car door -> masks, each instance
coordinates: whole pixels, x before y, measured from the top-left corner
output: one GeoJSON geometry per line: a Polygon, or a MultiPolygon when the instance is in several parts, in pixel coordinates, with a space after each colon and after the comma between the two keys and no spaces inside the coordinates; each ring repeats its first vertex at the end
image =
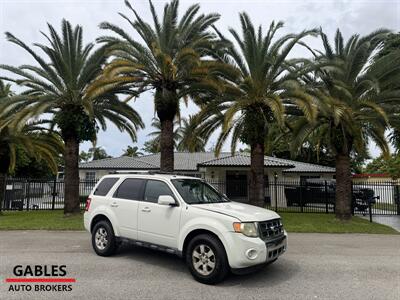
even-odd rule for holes
{"type": "Polygon", "coordinates": [[[144,193],[144,199],[139,203],[138,216],[138,239],[142,241],[172,248],[177,248],[177,237],[179,233],[179,227],[181,210],[181,206],[169,206],[157,204],[159,195],[170,195],[176,199],[176,197],[166,182],[155,180],[147,180],[144,193]]]}
{"type": "Polygon", "coordinates": [[[143,191],[145,183],[145,179],[131,178],[127,178],[120,184],[114,193],[111,205],[115,213],[117,219],[120,232],[121,236],[132,239],[137,240],[138,238],[137,232],[138,228],[138,220],[137,216],[138,212],[138,207],[143,195],[143,191]]]}

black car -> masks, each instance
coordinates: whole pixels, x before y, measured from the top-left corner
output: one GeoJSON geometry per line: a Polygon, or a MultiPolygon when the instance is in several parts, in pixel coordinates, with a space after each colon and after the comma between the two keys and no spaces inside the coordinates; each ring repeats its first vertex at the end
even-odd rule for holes
{"type": "MultiPolygon", "coordinates": [[[[285,195],[288,207],[293,206],[306,206],[309,204],[327,204],[335,207],[336,180],[311,179],[307,179],[302,181],[300,185],[290,185],[285,186],[285,195]]],[[[353,186],[353,208],[359,211],[364,211],[368,209],[368,202],[370,201],[372,206],[375,202],[375,195],[374,190],[368,188],[353,186]]]]}

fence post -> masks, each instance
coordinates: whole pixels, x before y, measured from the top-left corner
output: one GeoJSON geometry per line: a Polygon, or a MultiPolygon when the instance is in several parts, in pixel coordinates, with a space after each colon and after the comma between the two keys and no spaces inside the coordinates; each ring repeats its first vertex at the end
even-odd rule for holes
{"type": "Polygon", "coordinates": [[[29,211],[30,199],[30,181],[28,178],[27,183],[27,193],[26,191],[27,195],[26,194],[27,201],[27,208],[26,206],[27,211],[29,211]]]}
{"type": "Polygon", "coordinates": [[[356,199],[354,199],[353,188],[353,181],[351,181],[351,208],[352,216],[356,215],[355,214],[355,206],[356,202],[355,204],[356,199]]]}
{"type": "Polygon", "coordinates": [[[369,216],[369,220],[372,224],[372,208],[371,204],[372,200],[371,202],[372,199],[368,199],[369,216]]]}
{"type": "Polygon", "coordinates": [[[396,187],[396,197],[397,211],[397,215],[400,215],[400,187],[397,182],[396,187]]]}
{"type": "Polygon", "coordinates": [[[1,211],[1,210],[6,209],[6,195],[7,179],[7,175],[5,174],[0,174],[0,213],[1,211]]]}
{"type": "Polygon", "coordinates": [[[299,206],[300,204],[300,210],[302,214],[304,212],[303,203],[303,183],[301,179],[300,180],[300,193],[299,198],[300,196],[299,206]]]}
{"type": "Polygon", "coordinates": [[[52,197],[52,210],[56,209],[55,208],[55,203],[56,193],[57,177],[55,177],[53,182],[52,197]]]}
{"type": "Polygon", "coordinates": [[[328,210],[328,195],[327,186],[327,182],[325,179],[324,184],[324,195],[325,201],[326,211],[327,215],[329,211],[328,210]]]}
{"type": "Polygon", "coordinates": [[[277,187],[277,177],[278,177],[276,173],[274,175],[274,186],[275,202],[275,210],[277,213],[278,209],[278,202],[277,187]]]}

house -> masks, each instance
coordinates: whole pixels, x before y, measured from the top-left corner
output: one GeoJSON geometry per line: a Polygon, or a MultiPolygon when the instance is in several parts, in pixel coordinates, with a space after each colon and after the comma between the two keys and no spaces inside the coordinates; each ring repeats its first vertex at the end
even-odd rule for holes
{"type": "MultiPolygon", "coordinates": [[[[174,163],[174,169],[177,174],[199,177],[203,178],[214,185],[218,189],[232,199],[246,201],[248,194],[248,183],[250,167],[250,154],[246,153],[236,153],[233,155],[229,152],[223,152],[217,157],[211,152],[175,152],[174,163]]],[[[334,179],[335,168],[266,156],[264,157],[265,191],[266,198],[275,199],[274,194],[284,195],[282,183],[278,188],[272,189],[273,182],[298,183],[307,178],[334,179]]],[[[121,157],[98,160],[80,164],[79,167],[80,178],[86,180],[93,180],[116,171],[157,171],[160,167],[160,154],[154,154],[137,157],[121,157]]]]}

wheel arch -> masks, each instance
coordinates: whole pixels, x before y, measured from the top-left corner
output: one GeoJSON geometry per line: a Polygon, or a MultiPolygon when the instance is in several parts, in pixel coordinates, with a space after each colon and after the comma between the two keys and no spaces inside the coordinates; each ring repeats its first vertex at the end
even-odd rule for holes
{"type": "Polygon", "coordinates": [[[182,249],[182,256],[184,257],[186,253],[187,248],[191,240],[195,237],[202,234],[207,234],[213,236],[219,240],[224,248],[225,253],[227,254],[226,247],[223,240],[214,232],[208,229],[200,228],[196,228],[198,229],[194,229],[187,234],[183,242],[182,249]]]}
{"type": "Polygon", "coordinates": [[[105,221],[109,222],[112,227],[115,233],[115,229],[109,217],[108,217],[104,214],[98,214],[91,220],[90,227],[90,232],[92,233],[94,227],[97,223],[101,221],[105,221]]]}

